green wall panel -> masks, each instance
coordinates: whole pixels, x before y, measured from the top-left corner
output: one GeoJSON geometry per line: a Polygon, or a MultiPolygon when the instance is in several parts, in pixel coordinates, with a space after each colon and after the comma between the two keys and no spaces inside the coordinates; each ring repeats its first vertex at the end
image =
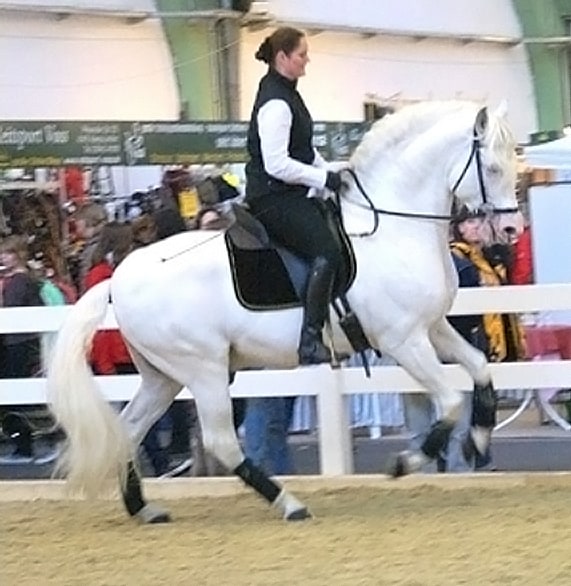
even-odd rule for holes
{"type": "MultiPolygon", "coordinates": [[[[527,43],[527,48],[535,91],[539,131],[559,130],[570,123],[569,66],[567,47],[560,44],[527,43]]],[[[565,14],[571,14],[571,0],[512,0],[520,21],[525,38],[552,37],[559,37],[567,35],[563,18],[565,14]]]]}
{"type": "MultiPolygon", "coordinates": [[[[218,119],[221,113],[216,52],[217,48],[216,35],[213,22],[207,20],[191,23],[184,17],[177,18],[165,17],[162,22],[172,55],[180,96],[182,118],[192,119],[218,119]]],[[[207,10],[219,8],[219,0],[157,0],[157,9],[162,12],[173,12],[195,10],[207,10]]]]}

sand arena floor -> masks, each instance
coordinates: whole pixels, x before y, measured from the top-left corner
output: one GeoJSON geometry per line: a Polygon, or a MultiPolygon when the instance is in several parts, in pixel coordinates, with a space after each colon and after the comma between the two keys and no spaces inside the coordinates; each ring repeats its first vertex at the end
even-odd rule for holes
{"type": "Polygon", "coordinates": [[[117,501],[11,501],[3,498],[0,483],[0,585],[5,586],[48,586],[245,585],[376,585],[437,586],[448,585],[569,585],[571,581],[571,475],[541,475],[495,477],[419,479],[369,482],[369,486],[307,489],[309,485],[286,483],[309,504],[316,518],[309,522],[285,523],[254,494],[242,492],[228,496],[187,498],[161,501],[173,513],[174,523],[158,526],[139,526],[128,518],[117,501]]]}

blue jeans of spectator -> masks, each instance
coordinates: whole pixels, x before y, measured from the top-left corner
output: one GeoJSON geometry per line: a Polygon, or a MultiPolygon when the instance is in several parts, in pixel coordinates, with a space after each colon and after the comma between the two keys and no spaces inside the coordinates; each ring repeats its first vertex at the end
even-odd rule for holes
{"type": "MultiPolygon", "coordinates": [[[[143,440],[142,445],[152,467],[155,476],[160,476],[164,474],[168,471],[170,462],[168,445],[165,445],[164,436],[172,432],[172,425],[171,410],[173,409],[172,404],[167,411],[157,420],[149,430],[143,440]]],[[[130,363],[125,364],[117,364],[115,367],[117,374],[137,374],[136,367],[130,363]]]]}
{"type": "Polygon", "coordinates": [[[164,436],[168,436],[172,429],[172,423],[170,410],[166,410],[168,411],[156,421],[145,436],[142,443],[144,450],[151,464],[155,476],[160,476],[164,474],[168,471],[170,462],[168,440],[165,445],[164,436]]]}
{"type": "MultiPolygon", "coordinates": [[[[438,418],[434,404],[429,395],[418,393],[403,393],[403,399],[406,428],[411,433],[410,450],[420,450],[432,426],[438,418]]],[[[470,427],[471,413],[471,394],[463,393],[464,404],[458,421],[451,434],[446,452],[442,454],[443,468],[448,472],[466,472],[473,471],[474,467],[465,460],[462,449],[462,442],[470,427]]],[[[437,461],[424,466],[422,471],[426,473],[437,472],[437,461]]]]}
{"type": "Polygon", "coordinates": [[[292,419],[295,397],[272,397],[270,398],[251,398],[247,400],[246,414],[244,422],[245,436],[245,454],[254,464],[260,467],[269,475],[275,475],[292,474],[293,468],[288,443],[288,432],[292,419]]]}

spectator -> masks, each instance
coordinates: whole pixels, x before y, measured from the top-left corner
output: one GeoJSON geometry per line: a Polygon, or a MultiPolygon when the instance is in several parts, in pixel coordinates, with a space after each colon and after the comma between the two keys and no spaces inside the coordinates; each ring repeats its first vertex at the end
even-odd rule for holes
{"type": "Polygon", "coordinates": [[[180,214],[176,209],[169,207],[164,207],[153,213],[153,218],[155,226],[157,240],[162,240],[178,233],[186,231],[186,226],[184,221],[180,214]]]}
{"type": "MultiPolygon", "coordinates": [[[[2,268],[2,277],[0,283],[0,305],[4,307],[26,307],[43,305],[40,293],[40,282],[32,276],[27,265],[27,244],[25,236],[11,235],[0,243],[0,264],[2,268]]],[[[38,333],[9,333],[1,335],[2,357],[0,378],[27,378],[36,375],[40,369],[40,338],[38,333]]],[[[12,455],[14,460],[32,460],[34,455],[32,432],[28,424],[24,424],[15,434],[10,434],[14,444],[14,451],[12,455]]],[[[22,410],[18,405],[12,411],[22,410]]],[[[18,418],[24,423],[26,418],[18,418]]]]}
{"type": "Polygon", "coordinates": [[[157,240],[156,231],[157,233],[155,222],[152,216],[148,214],[144,214],[133,220],[132,225],[134,245],[135,249],[145,246],[157,240]]]}
{"type": "Polygon", "coordinates": [[[89,202],[78,209],[74,215],[76,236],[81,242],[81,249],[78,254],[78,262],[77,273],[75,276],[77,288],[82,294],[84,291],[85,277],[91,266],[91,259],[99,238],[101,232],[107,221],[107,214],[103,206],[93,202],[89,202]]]}
{"type": "MultiPolygon", "coordinates": [[[[90,265],[82,284],[82,291],[86,291],[98,283],[111,277],[114,270],[132,249],[133,241],[132,231],[129,225],[111,222],[103,227],[92,253],[90,265]]],[[[94,337],[91,356],[91,363],[95,374],[118,374],[125,371],[132,371],[134,367],[129,353],[118,330],[99,330],[94,337]]]]}
{"type": "Polygon", "coordinates": [[[522,285],[533,284],[534,277],[533,272],[532,247],[530,224],[526,224],[522,233],[519,237],[514,246],[514,258],[510,273],[510,283],[516,285],[522,285]]]}
{"type": "MultiPolygon", "coordinates": [[[[5,307],[42,306],[43,304],[40,294],[40,282],[30,274],[27,264],[27,244],[24,236],[13,235],[6,238],[0,245],[0,264],[3,268],[2,279],[2,300],[1,305],[5,307]]],[[[37,374],[39,367],[39,336],[35,333],[16,333],[2,335],[5,352],[4,378],[25,378],[37,374]]]]}
{"type": "Polygon", "coordinates": [[[269,475],[279,475],[292,474],[294,470],[288,443],[288,434],[292,419],[296,397],[256,397],[247,399],[244,424],[245,438],[245,455],[257,466],[263,470],[269,475]]]}
{"type": "Polygon", "coordinates": [[[197,229],[206,230],[223,230],[229,227],[230,223],[230,220],[222,215],[215,206],[202,206],[195,219],[195,224],[197,229]]]}
{"type": "MultiPolygon", "coordinates": [[[[401,393],[395,392],[385,392],[381,393],[361,393],[350,395],[347,399],[350,409],[350,420],[353,428],[368,428],[370,437],[377,438],[385,434],[394,433],[404,426],[404,419],[401,393]]],[[[374,351],[370,349],[365,351],[368,363],[371,367],[378,366],[389,366],[396,365],[396,361],[387,355],[380,356],[374,351]]],[[[363,361],[360,354],[354,354],[345,362],[346,366],[363,368],[363,361]]]]}

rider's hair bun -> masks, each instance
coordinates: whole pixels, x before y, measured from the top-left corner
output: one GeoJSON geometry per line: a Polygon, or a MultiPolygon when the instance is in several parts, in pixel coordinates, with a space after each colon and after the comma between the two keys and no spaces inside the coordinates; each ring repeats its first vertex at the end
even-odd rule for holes
{"type": "Polygon", "coordinates": [[[272,46],[270,41],[270,37],[266,37],[259,47],[255,54],[255,58],[260,61],[270,64],[272,60],[272,46]]]}

